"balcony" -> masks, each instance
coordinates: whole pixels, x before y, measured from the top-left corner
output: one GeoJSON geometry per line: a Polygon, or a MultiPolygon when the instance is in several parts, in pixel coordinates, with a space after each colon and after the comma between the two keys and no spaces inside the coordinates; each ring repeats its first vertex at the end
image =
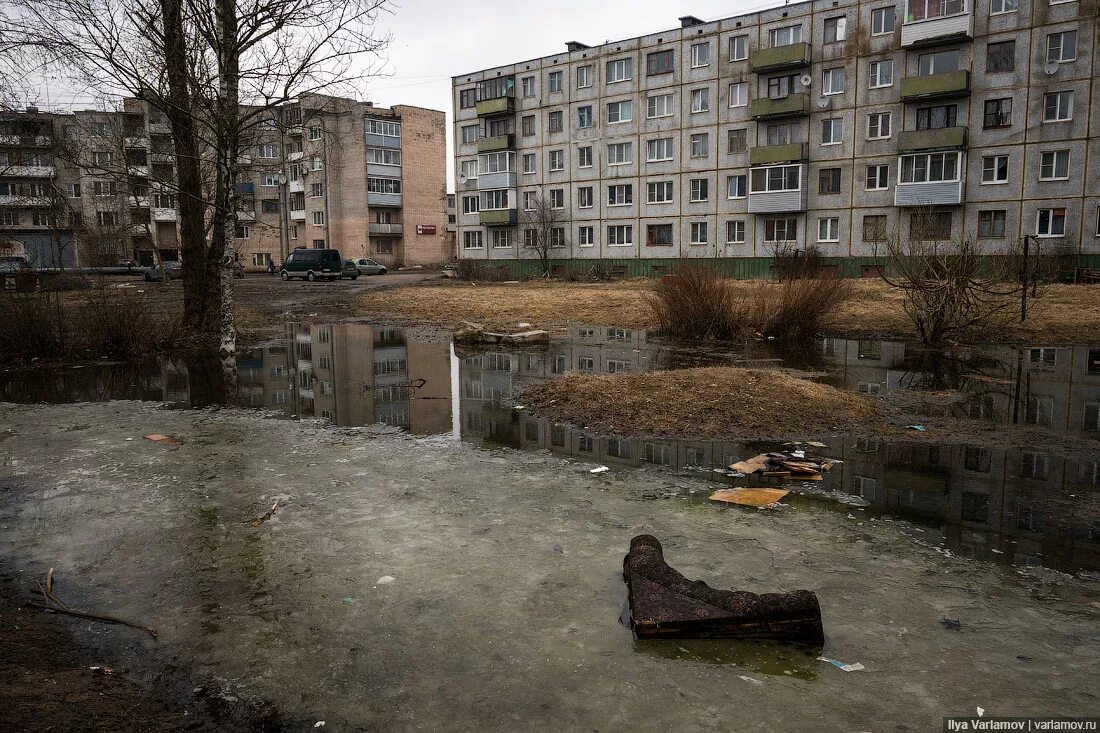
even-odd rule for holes
{"type": "Polygon", "coordinates": [[[304,192],[304,181],[300,179],[289,181],[288,186],[288,193],[300,193],[304,192]]]}
{"type": "Polygon", "coordinates": [[[294,162],[301,161],[305,154],[301,151],[296,151],[294,152],[290,152],[287,156],[287,162],[294,162]]]}
{"type": "Polygon", "coordinates": [[[286,132],[288,136],[301,137],[303,133],[302,125],[299,124],[288,127],[286,132]]]}
{"type": "Polygon", "coordinates": [[[902,24],[901,43],[902,48],[910,48],[971,40],[974,36],[973,25],[973,15],[968,7],[964,12],[944,16],[908,21],[902,24]]]}
{"type": "Polygon", "coordinates": [[[480,224],[486,226],[515,226],[518,222],[518,213],[517,209],[511,208],[512,209],[489,210],[481,210],[479,213],[480,224]]]}
{"type": "Polygon", "coordinates": [[[155,152],[150,154],[151,162],[154,164],[165,164],[170,165],[175,163],[175,157],[174,153],[155,152]]]}
{"type": "Polygon", "coordinates": [[[56,174],[56,170],[54,166],[25,165],[14,165],[6,167],[3,171],[4,175],[8,177],[31,178],[53,178],[56,174]]]}
{"type": "Polygon", "coordinates": [[[772,178],[771,174],[781,170],[786,170],[796,166],[779,166],[773,169],[759,168],[753,169],[750,175],[750,187],[748,197],[748,213],[770,214],[775,213],[793,213],[805,211],[807,199],[806,168],[805,164],[798,164],[797,189],[787,188],[779,190],[752,190],[758,176],[764,180],[772,178]]]}
{"type": "Polygon", "coordinates": [[[397,223],[384,223],[370,222],[368,226],[368,231],[370,235],[403,235],[403,224],[397,223]]]}
{"type": "Polygon", "coordinates": [[[898,149],[903,152],[910,151],[948,149],[958,149],[965,148],[967,141],[967,127],[956,127],[900,132],[898,139],[898,149]]]}
{"type": "Polygon", "coordinates": [[[511,114],[515,112],[515,101],[513,96],[503,96],[490,99],[480,100],[476,102],[476,112],[478,117],[484,117],[505,114],[511,114]]]}
{"type": "Polygon", "coordinates": [[[797,162],[805,161],[807,157],[807,147],[805,143],[793,143],[789,144],[761,146],[750,148],[750,165],[763,165],[776,163],[797,162]]]}
{"type": "Polygon", "coordinates": [[[306,217],[306,211],[303,209],[291,209],[289,213],[289,217],[291,221],[305,221],[306,217]]]}
{"type": "Polygon", "coordinates": [[[158,122],[149,124],[149,132],[153,135],[168,135],[172,134],[171,125],[167,122],[158,122]]]}
{"type": "Polygon", "coordinates": [[[774,119],[786,117],[803,116],[809,114],[810,108],[810,98],[808,93],[795,93],[779,99],[764,98],[751,100],[750,113],[754,119],[774,119]]]}
{"type": "Polygon", "coordinates": [[[153,208],[153,220],[156,222],[173,222],[177,220],[177,213],[175,209],[169,208],[153,208]]]}
{"type": "Polygon", "coordinates": [[[147,149],[150,143],[149,139],[143,135],[133,135],[124,137],[124,146],[128,149],[147,149]]]}
{"type": "Polygon", "coordinates": [[[478,181],[478,190],[486,190],[515,188],[517,185],[517,173],[513,171],[512,172],[480,173],[478,181]]]}
{"type": "Polygon", "coordinates": [[[392,149],[401,149],[401,137],[390,135],[385,135],[374,133],[366,133],[366,145],[369,147],[376,147],[392,149]]]}
{"type": "Polygon", "coordinates": [[[964,200],[964,185],[961,181],[954,181],[915,183],[898,183],[895,187],[895,206],[902,207],[919,207],[943,205],[961,205],[964,200]]]}
{"type": "Polygon", "coordinates": [[[0,206],[39,207],[43,207],[50,206],[50,200],[46,197],[23,195],[0,195],[0,206]]]}
{"type": "Polygon", "coordinates": [[[240,222],[256,222],[256,215],[254,211],[236,211],[237,220],[240,222]]]}
{"type": "Polygon", "coordinates": [[[401,166],[397,165],[384,164],[367,162],[367,172],[368,176],[377,176],[387,178],[401,178],[402,171],[401,166]]]}
{"type": "Polygon", "coordinates": [[[811,64],[810,43],[802,42],[789,45],[757,50],[752,53],[750,61],[751,68],[754,73],[765,73],[802,67],[811,64]]]}
{"type": "Polygon", "coordinates": [[[368,192],[367,197],[368,206],[378,207],[399,208],[402,206],[402,194],[398,193],[380,193],[368,192]]]}
{"type": "Polygon", "coordinates": [[[901,79],[901,98],[905,101],[921,101],[933,99],[959,97],[969,95],[969,71],[965,70],[956,71],[925,76],[907,77],[901,79]]]}
{"type": "Polygon", "coordinates": [[[482,138],[478,140],[477,147],[479,153],[485,153],[515,149],[515,138],[514,134],[505,134],[492,137],[482,138]]]}

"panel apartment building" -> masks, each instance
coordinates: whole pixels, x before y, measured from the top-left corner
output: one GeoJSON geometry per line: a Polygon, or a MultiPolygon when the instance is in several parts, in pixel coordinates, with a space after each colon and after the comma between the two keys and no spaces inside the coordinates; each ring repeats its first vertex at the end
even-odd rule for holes
{"type": "Polygon", "coordinates": [[[927,239],[976,238],[986,250],[1001,249],[1033,234],[1044,251],[1073,252],[1094,263],[1100,255],[1100,180],[1086,173],[1099,160],[1100,106],[1091,104],[1096,87],[1095,3],[1056,0],[814,0],[711,22],[684,16],[678,29],[592,47],[571,41],[563,53],[453,77],[459,256],[507,262],[537,256],[524,246],[524,212],[541,199],[563,213],[559,232],[551,236],[553,259],[584,265],[601,258],[637,275],[659,271],[676,258],[720,258],[733,273],[760,274],[777,248],[815,248],[855,275],[888,236],[908,237],[914,215],[927,239]]]}
{"type": "MultiPolygon", "coordinates": [[[[270,260],[280,264],[294,247],[337,247],[347,257],[373,257],[387,266],[439,264],[453,258],[453,246],[447,230],[444,112],[408,106],[378,107],[349,99],[310,95],[280,107],[254,124],[243,149],[237,233],[240,259],[248,267],[263,269],[270,260]]],[[[138,99],[125,99],[119,110],[52,114],[33,109],[0,114],[0,242],[6,243],[5,251],[21,251],[37,266],[96,266],[133,258],[149,266],[157,259],[179,259],[173,142],[168,122],[158,110],[138,99]]]]}

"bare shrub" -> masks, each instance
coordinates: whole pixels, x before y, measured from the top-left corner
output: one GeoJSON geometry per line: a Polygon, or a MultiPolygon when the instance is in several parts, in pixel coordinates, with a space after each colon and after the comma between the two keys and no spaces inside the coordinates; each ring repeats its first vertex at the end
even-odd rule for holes
{"type": "Polygon", "coordinates": [[[490,262],[478,260],[464,259],[459,259],[457,263],[456,275],[456,279],[468,281],[499,281],[505,279],[501,270],[490,262]]]}
{"type": "Polygon", "coordinates": [[[53,294],[25,294],[14,293],[0,295],[0,362],[8,363],[38,359],[63,359],[67,352],[58,296],[53,294]]]}
{"type": "Polygon", "coordinates": [[[851,280],[837,278],[801,277],[784,281],[776,288],[761,284],[751,314],[751,319],[757,331],[763,335],[786,341],[808,340],[824,331],[839,308],[853,297],[854,286],[851,280]]]}
{"type": "Polygon", "coordinates": [[[647,303],[660,329],[667,334],[683,338],[703,338],[730,339],[744,335],[749,325],[744,317],[748,306],[735,294],[728,281],[713,268],[698,264],[679,265],[674,274],[661,277],[647,303]]]}
{"type": "Polygon", "coordinates": [[[777,242],[772,249],[773,262],[777,278],[781,281],[794,279],[819,277],[824,269],[824,261],[822,251],[815,245],[808,246],[804,249],[798,248],[787,242],[777,242]]]}

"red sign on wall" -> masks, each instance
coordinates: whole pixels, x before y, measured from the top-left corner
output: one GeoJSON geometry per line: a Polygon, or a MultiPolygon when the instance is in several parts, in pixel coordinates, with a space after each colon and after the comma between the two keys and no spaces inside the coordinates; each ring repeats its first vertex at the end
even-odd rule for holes
{"type": "Polygon", "coordinates": [[[430,225],[418,224],[416,227],[417,235],[432,235],[436,234],[436,225],[430,225]]]}

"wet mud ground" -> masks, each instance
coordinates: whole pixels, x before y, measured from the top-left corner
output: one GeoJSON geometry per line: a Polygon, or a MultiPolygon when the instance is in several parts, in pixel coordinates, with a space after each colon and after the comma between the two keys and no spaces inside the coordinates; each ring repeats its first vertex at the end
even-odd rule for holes
{"type": "Polygon", "coordinates": [[[58,594],[73,607],[122,617],[159,629],[156,642],[137,630],[45,616],[142,689],[154,688],[166,670],[182,670],[200,693],[166,685],[179,709],[218,707],[201,725],[306,729],[324,719],[326,730],[939,730],[943,716],[970,714],[980,705],[989,714],[1088,715],[1100,709],[1095,682],[1100,664],[1100,582],[1094,573],[999,565],[954,556],[919,526],[853,505],[840,512],[833,501],[794,496],[776,511],[722,509],[704,501],[714,483],[669,471],[626,466],[593,476],[590,463],[538,451],[478,448],[449,434],[421,437],[378,428],[350,428],[233,409],[172,411],[150,403],[120,401],[51,406],[0,405],[0,552],[16,604],[34,599],[34,581],[55,566],[58,594]],[[713,586],[760,592],[808,588],[821,599],[827,639],[823,651],[718,642],[637,642],[619,622],[625,596],[620,567],[631,537],[644,532],[661,538],[670,565],[713,586]],[[866,666],[862,672],[844,672],[816,659],[818,655],[866,666]],[[153,432],[178,437],[178,447],[142,440],[153,432]],[[281,504],[269,521],[252,526],[277,498],[281,504]],[[958,618],[958,631],[940,622],[958,618]]]}

